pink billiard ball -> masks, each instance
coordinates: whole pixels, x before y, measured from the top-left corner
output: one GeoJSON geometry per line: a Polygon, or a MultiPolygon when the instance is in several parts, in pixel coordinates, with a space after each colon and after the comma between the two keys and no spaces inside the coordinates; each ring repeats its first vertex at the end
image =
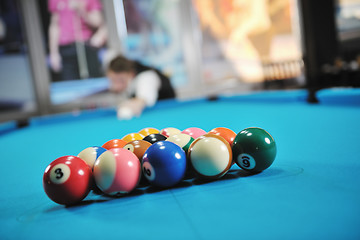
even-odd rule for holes
{"type": "Polygon", "coordinates": [[[195,139],[207,133],[207,132],[202,129],[195,127],[191,127],[189,128],[188,128],[182,131],[181,133],[187,134],[194,138],[195,139]]]}
{"type": "Polygon", "coordinates": [[[59,204],[68,205],[72,205],[77,203],[81,201],[88,195],[91,186],[92,172],[90,168],[85,161],[77,157],[73,156],[64,156],[55,160],[46,167],[43,177],[43,185],[45,192],[50,199],[59,204]]]}
{"type": "Polygon", "coordinates": [[[139,160],[136,155],[132,152],[126,149],[120,148],[113,148],[101,154],[95,163],[93,172],[96,184],[103,192],[109,195],[116,195],[130,192],[136,187],[140,179],[141,173],[141,165],[139,160]]]}

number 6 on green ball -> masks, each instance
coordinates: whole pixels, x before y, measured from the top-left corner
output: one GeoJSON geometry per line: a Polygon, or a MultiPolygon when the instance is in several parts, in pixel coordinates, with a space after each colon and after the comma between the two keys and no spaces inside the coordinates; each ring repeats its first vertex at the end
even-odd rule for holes
{"type": "Polygon", "coordinates": [[[254,127],[250,127],[243,130],[237,134],[234,140],[232,148],[233,156],[233,161],[240,167],[245,170],[253,173],[257,173],[262,171],[266,169],[271,166],[275,159],[277,150],[275,141],[269,133],[263,129],[254,127]]]}

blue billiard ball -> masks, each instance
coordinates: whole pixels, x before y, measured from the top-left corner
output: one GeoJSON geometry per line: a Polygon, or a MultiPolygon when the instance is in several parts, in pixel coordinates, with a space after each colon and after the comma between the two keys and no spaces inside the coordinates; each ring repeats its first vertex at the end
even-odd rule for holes
{"type": "MultiPolygon", "coordinates": [[[[106,151],[108,150],[104,148],[96,146],[92,146],[85,149],[80,152],[77,157],[78,157],[84,161],[85,161],[92,171],[93,171],[96,160],[98,159],[100,155],[106,151]]],[[[98,193],[102,192],[101,191],[96,185],[95,182],[94,177],[93,175],[92,178],[91,189],[98,193]]]]}
{"type": "Polygon", "coordinates": [[[164,141],[159,141],[150,146],[146,151],[142,159],[142,170],[144,175],[152,185],[165,188],[173,186],[180,182],[183,178],[186,170],[186,155],[183,149],[179,146],[172,142],[164,141]]]}
{"type": "Polygon", "coordinates": [[[91,169],[93,169],[95,161],[97,160],[99,156],[107,150],[108,149],[102,148],[104,147],[92,146],[94,147],[89,147],[81,151],[78,155],[78,157],[82,159],[88,164],[91,169]]]}

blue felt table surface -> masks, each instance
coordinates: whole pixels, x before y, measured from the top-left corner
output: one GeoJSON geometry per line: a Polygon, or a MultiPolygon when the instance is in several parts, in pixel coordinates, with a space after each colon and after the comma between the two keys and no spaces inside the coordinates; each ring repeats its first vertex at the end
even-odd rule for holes
{"type": "Polygon", "coordinates": [[[198,100],[182,102],[170,101],[161,102],[152,109],[146,110],[141,117],[128,121],[117,121],[115,109],[105,109],[37,118],[32,119],[29,127],[16,130],[8,123],[0,126],[1,163],[0,178],[2,193],[0,197],[0,239],[192,239],[291,239],[360,239],[360,105],[356,104],[360,94],[323,94],[325,101],[318,104],[311,105],[305,102],[306,91],[286,91],[235,97],[221,97],[216,101],[198,100]],[[163,190],[147,187],[139,188],[129,195],[119,198],[110,198],[92,193],[79,206],[65,207],[52,202],[45,194],[42,187],[43,172],[50,162],[63,155],[75,155],[88,146],[101,145],[108,140],[122,137],[128,133],[136,132],[146,127],[164,128],[171,127],[182,129],[193,126],[202,128],[207,131],[220,126],[227,127],[237,132],[247,127],[255,126],[264,128],[274,137],[277,144],[278,152],[275,162],[270,168],[257,175],[247,175],[235,165],[224,178],[217,181],[207,182],[196,180],[185,180],[175,188],[163,190]],[[344,104],[333,104],[332,96],[338,97],[351,96],[344,104]]]}

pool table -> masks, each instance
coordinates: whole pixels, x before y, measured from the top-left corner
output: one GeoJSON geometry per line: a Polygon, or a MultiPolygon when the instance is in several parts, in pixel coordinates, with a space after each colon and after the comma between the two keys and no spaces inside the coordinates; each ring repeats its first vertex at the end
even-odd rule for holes
{"type": "Polygon", "coordinates": [[[223,95],[210,98],[187,100],[169,100],[160,102],[151,109],[146,109],[140,117],[126,121],[117,120],[115,110],[111,108],[90,110],[49,116],[36,117],[30,120],[29,126],[17,129],[14,122],[1,123],[0,130],[1,167],[0,172],[1,191],[0,204],[0,239],[203,239],[360,239],[360,89],[327,89],[317,92],[319,104],[306,103],[307,92],[303,90],[269,91],[233,96],[223,95]],[[125,135],[149,127],[160,129],[167,127],[185,128],[198,127],[208,131],[216,127],[227,127],[236,132],[252,126],[264,128],[273,136],[277,144],[277,156],[272,166],[259,174],[251,175],[234,165],[224,177],[215,181],[206,181],[198,179],[186,179],[171,189],[161,189],[145,185],[122,197],[109,197],[91,192],[79,205],[67,207],[52,202],[44,193],[42,179],[45,168],[52,160],[65,155],[76,155],[82,150],[90,146],[101,145],[112,138],[121,138],[125,135]]]}

